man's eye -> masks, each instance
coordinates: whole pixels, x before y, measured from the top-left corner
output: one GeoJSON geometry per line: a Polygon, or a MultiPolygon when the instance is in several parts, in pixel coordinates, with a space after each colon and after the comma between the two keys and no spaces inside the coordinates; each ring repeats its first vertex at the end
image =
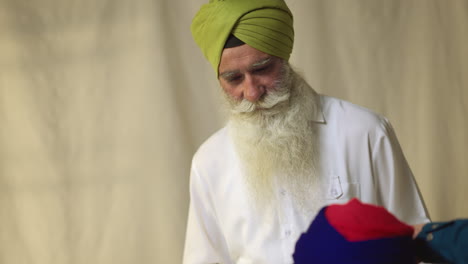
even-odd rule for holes
{"type": "Polygon", "coordinates": [[[261,73],[265,72],[270,68],[267,66],[265,67],[259,68],[254,70],[253,72],[256,73],[261,73]]]}
{"type": "Polygon", "coordinates": [[[234,77],[230,77],[228,80],[228,82],[233,83],[241,80],[241,76],[232,76],[234,77]]]}

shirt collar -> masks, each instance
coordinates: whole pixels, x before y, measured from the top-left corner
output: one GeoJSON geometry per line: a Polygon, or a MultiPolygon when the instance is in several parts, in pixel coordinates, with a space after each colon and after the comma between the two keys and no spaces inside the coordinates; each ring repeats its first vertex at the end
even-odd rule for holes
{"type": "Polygon", "coordinates": [[[326,120],[323,112],[322,97],[319,95],[321,94],[316,93],[316,101],[317,109],[314,114],[312,121],[313,122],[315,123],[326,124],[326,120]]]}

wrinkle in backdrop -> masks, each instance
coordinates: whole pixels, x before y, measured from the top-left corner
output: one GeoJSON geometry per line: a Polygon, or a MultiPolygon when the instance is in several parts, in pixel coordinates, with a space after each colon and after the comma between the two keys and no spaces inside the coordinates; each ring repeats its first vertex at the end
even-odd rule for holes
{"type": "MultiPolygon", "coordinates": [[[[204,1],[124,1],[65,1],[43,0],[28,1],[0,0],[0,263],[181,263],[188,203],[188,178],[191,157],[199,144],[224,123],[220,92],[211,68],[193,42],[189,29],[192,17],[204,1]]],[[[391,120],[434,221],[468,216],[466,204],[468,131],[468,32],[468,1],[384,1],[355,0],[351,1],[289,0],[288,4],[295,15],[296,40],[291,63],[297,67],[317,91],[365,106],[385,115],[391,120]]]]}

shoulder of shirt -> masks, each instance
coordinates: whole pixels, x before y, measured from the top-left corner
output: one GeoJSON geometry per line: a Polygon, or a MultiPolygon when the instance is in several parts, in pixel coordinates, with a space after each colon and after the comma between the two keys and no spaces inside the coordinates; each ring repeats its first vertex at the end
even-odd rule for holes
{"type": "Polygon", "coordinates": [[[217,131],[213,134],[206,140],[202,143],[196,152],[193,157],[192,163],[196,163],[202,166],[207,163],[212,163],[217,161],[215,160],[221,160],[227,158],[226,155],[230,152],[231,144],[230,138],[229,138],[227,126],[225,126],[217,131]]]}
{"type": "Polygon", "coordinates": [[[324,117],[325,123],[347,129],[349,131],[359,131],[359,132],[384,129],[385,131],[390,125],[390,123],[386,117],[369,109],[344,100],[324,95],[320,95],[320,99],[322,111],[324,117]]]}

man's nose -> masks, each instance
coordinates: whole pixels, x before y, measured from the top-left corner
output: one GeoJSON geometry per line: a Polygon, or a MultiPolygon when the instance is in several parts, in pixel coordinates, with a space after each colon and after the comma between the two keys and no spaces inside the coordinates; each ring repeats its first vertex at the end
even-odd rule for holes
{"type": "Polygon", "coordinates": [[[246,77],[244,81],[244,83],[243,98],[253,103],[257,102],[262,97],[265,92],[265,86],[261,85],[257,79],[250,77],[246,77]]]}

